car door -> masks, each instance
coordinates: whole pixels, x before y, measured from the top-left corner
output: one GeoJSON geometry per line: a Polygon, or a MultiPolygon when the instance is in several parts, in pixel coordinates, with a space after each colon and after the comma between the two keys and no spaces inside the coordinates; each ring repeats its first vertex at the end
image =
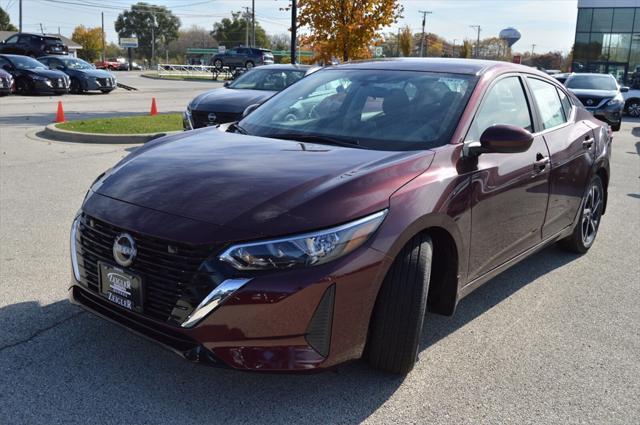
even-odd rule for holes
{"type": "Polygon", "coordinates": [[[35,53],[31,51],[31,48],[32,36],[28,35],[20,35],[18,42],[16,46],[16,54],[27,55],[32,55],[35,53]]]}
{"type": "Polygon", "coordinates": [[[237,60],[238,53],[236,49],[231,49],[226,51],[224,61],[224,65],[227,66],[237,66],[238,63],[237,60]]]}
{"type": "MultiPolygon", "coordinates": [[[[541,232],[547,207],[549,188],[549,168],[547,164],[549,154],[543,136],[534,134],[532,145],[525,153],[484,153],[478,156],[475,170],[471,178],[471,205],[472,213],[471,242],[469,256],[469,278],[474,279],[497,267],[537,244],[541,241],[541,232]]],[[[492,84],[485,94],[467,135],[467,141],[477,141],[484,130],[493,124],[506,124],[517,126],[533,132],[535,123],[530,100],[521,75],[510,74],[501,77],[492,84]]]]}
{"type": "Polygon", "coordinates": [[[17,49],[19,37],[17,34],[12,36],[5,40],[2,46],[2,52],[8,54],[13,54],[17,53],[17,49]]]}
{"type": "Polygon", "coordinates": [[[594,152],[595,148],[593,130],[588,124],[580,120],[576,121],[576,111],[564,89],[551,83],[538,78],[528,76],[526,80],[535,101],[543,130],[541,134],[544,138],[550,153],[550,195],[548,208],[542,232],[543,240],[554,235],[572,224],[580,207],[591,168],[595,159],[594,152]]]}

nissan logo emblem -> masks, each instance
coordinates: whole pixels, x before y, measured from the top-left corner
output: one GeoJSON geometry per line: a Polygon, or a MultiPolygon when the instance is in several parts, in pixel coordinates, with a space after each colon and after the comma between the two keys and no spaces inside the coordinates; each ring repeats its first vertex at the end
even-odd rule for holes
{"type": "Polygon", "coordinates": [[[132,264],[136,256],[137,252],[135,242],[132,236],[126,233],[122,233],[117,236],[114,241],[113,250],[113,256],[115,261],[121,266],[126,267],[132,264]]]}
{"type": "Polygon", "coordinates": [[[593,105],[593,103],[594,103],[592,99],[588,99],[586,102],[587,105],[593,105]]]}
{"type": "Polygon", "coordinates": [[[209,113],[207,116],[207,118],[210,123],[214,123],[215,122],[217,117],[215,113],[209,113]]]}

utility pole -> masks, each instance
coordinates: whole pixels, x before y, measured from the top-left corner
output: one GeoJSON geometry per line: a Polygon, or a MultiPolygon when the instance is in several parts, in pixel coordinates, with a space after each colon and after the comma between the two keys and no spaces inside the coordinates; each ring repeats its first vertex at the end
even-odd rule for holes
{"type": "Polygon", "coordinates": [[[536,44],[532,44],[531,55],[532,58],[534,54],[534,50],[536,46],[536,44]]]}
{"type": "Polygon", "coordinates": [[[255,0],[252,0],[252,42],[251,47],[257,47],[256,44],[255,22],[255,0]]]}
{"type": "Polygon", "coordinates": [[[23,21],[22,4],[22,0],[19,0],[19,32],[22,33],[23,27],[23,21]]]}
{"type": "Polygon", "coordinates": [[[423,57],[424,48],[425,42],[425,32],[426,16],[427,14],[431,14],[434,12],[430,11],[419,11],[420,14],[421,12],[423,16],[422,25],[422,33],[420,47],[420,52],[419,57],[423,57]]]}
{"type": "Polygon", "coordinates": [[[397,57],[399,57],[401,56],[400,51],[400,36],[401,32],[400,28],[398,28],[397,37],[397,57]]]}
{"type": "Polygon", "coordinates": [[[102,51],[102,56],[103,66],[106,61],[105,41],[104,21],[104,12],[101,12],[101,31],[102,51]]]}
{"type": "Polygon", "coordinates": [[[155,39],[155,24],[156,26],[155,14],[151,14],[153,18],[151,27],[152,41],[152,50],[151,65],[155,64],[156,63],[156,59],[155,44],[156,44],[155,39]]]}
{"type": "Polygon", "coordinates": [[[249,7],[243,7],[245,10],[244,19],[245,17],[245,30],[246,28],[245,35],[245,46],[249,47],[249,30],[250,24],[249,19],[251,15],[249,11],[249,7]]]}
{"type": "Polygon", "coordinates": [[[44,32],[42,23],[39,23],[41,32],[41,34],[43,34],[44,36],[44,32]]]}
{"type": "Polygon", "coordinates": [[[297,30],[297,0],[291,0],[291,59],[291,63],[294,64],[296,63],[296,52],[297,30]]]}
{"type": "Polygon", "coordinates": [[[476,29],[477,31],[477,36],[476,49],[474,57],[477,58],[479,57],[480,41],[481,26],[479,25],[470,25],[470,27],[476,29]]]}

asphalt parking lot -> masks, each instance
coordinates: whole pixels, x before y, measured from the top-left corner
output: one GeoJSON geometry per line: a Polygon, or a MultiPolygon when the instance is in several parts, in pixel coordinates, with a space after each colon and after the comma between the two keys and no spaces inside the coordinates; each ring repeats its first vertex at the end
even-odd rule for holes
{"type": "Polygon", "coordinates": [[[195,94],[220,83],[143,80],[138,73],[119,73],[119,81],[140,88],[139,92],[116,91],[110,95],[0,98],[0,423],[94,424],[315,423],[369,423],[534,424],[635,424],[640,416],[640,128],[640,120],[627,120],[614,140],[609,202],[595,245],[586,256],[575,256],[551,246],[494,279],[462,301],[454,318],[427,315],[419,363],[410,375],[403,379],[374,372],[361,362],[354,362],[327,373],[300,376],[244,373],[190,364],[158,346],[70,305],[66,299],[69,276],[68,236],[71,220],[93,178],[136,147],[129,145],[93,145],[50,142],[39,139],[35,134],[54,119],[57,101],[62,99],[68,119],[148,112],[153,95],[161,112],[179,112],[195,94]]]}

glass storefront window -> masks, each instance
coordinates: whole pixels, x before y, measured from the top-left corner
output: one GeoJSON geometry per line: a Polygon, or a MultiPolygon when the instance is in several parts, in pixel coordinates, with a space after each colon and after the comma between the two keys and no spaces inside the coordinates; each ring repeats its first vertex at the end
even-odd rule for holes
{"type": "Polygon", "coordinates": [[[636,68],[640,67],[640,33],[634,33],[632,36],[631,50],[629,62],[629,73],[633,73],[636,69],[636,68]]]}
{"type": "Polygon", "coordinates": [[[593,13],[593,9],[587,9],[583,8],[578,10],[577,27],[577,32],[589,32],[591,29],[591,22],[593,13]]]}
{"type": "Polygon", "coordinates": [[[592,26],[591,30],[595,32],[611,32],[613,16],[614,9],[604,8],[602,9],[594,9],[593,13],[592,26]]]}
{"type": "Polygon", "coordinates": [[[636,8],[635,12],[635,16],[634,31],[636,32],[640,32],[640,8],[636,8]]]}
{"type": "Polygon", "coordinates": [[[634,8],[619,8],[614,10],[612,32],[633,32],[634,14],[634,8]]]}
{"type": "Polygon", "coordinates": [[[608,53],[609,41],[610,39],[609,34],[597,33],[590,33],[590,39],[588,53],[588,59],[594,61],[608,61],[608,53]]]}
{"type": "Polygon", "coordinates": [[[576,36],[574,48],[574,54],[573,61],[584,65],[588,61],[589,57],[589,44],[590,38],[589,33],[577,33],[576,36]]]}
{"type": "Polygon", "coordinates": [[[629,54],[631,42],[632,34],[609,34],[610,41],[609,46],[609,61],[614,62],[627,62],[629,58],[629,54]]]}

